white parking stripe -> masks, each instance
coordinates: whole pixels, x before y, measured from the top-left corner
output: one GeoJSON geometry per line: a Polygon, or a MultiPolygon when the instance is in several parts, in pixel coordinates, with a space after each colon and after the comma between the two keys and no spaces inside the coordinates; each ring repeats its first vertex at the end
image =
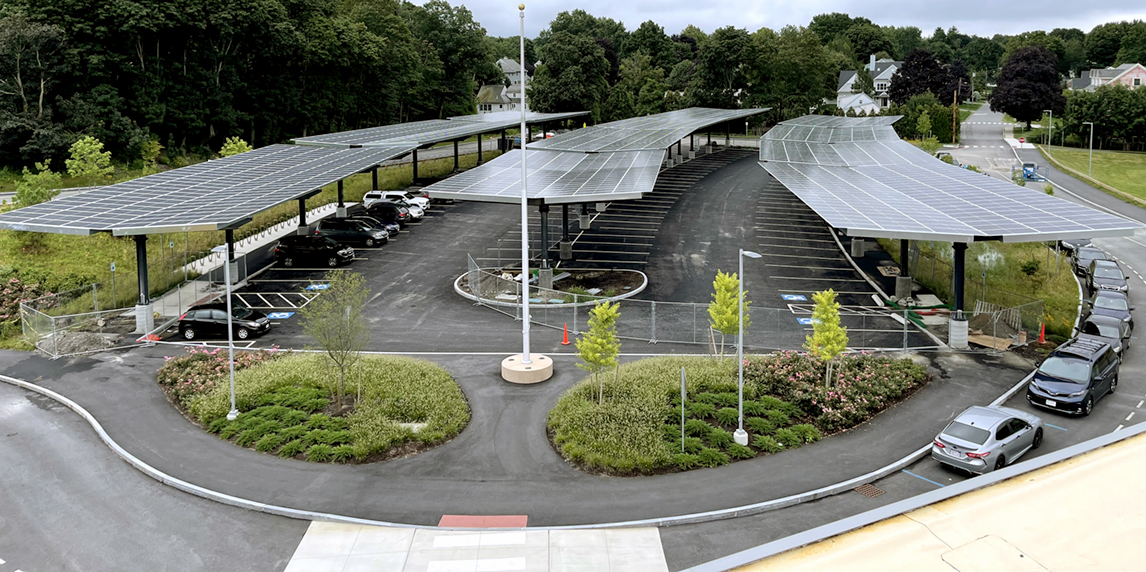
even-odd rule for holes
{"type": "Polygon", "coordinates": [[[1126,422],[1130,421],[1133,417],[1135,413],[1135,412],[1131,411],[1129,414],[1125,419],[1126,422]]]}
{"type": "Polygon", "coordinates": [[[1139,402],[1136,407],[1139,408],[1141,408],[1146,401],[1139,401],[1139,402]]]}

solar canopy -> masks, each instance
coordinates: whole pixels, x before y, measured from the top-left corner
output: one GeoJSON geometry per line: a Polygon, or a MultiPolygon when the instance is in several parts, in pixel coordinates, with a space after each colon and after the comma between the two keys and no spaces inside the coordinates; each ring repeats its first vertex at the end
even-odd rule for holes
{"type": "MultiPolygon", "coordinates": [[[[726,110],[702,108],[692,108],[683,110],[623,120],[577,130],[527,145],[528,199],[541,199],[550,204],[594,202],[635,199],[652,190],[659,172],[666,148],[692,133],[712,125],[761,113],[767,109],[726,110]]],[[[495,202],[519,202],[521,195],[521,153],[507,153],[485,164],[425,188],[434,197],[495,202]]]]}
{"type": "MultiPolygon", "coordinates": [[[[458,139],[462,139],[489,132],[520,126],[520,112],[498,112],[454,117],[447,120],[429,120],[383,126],[293,139],[295,143],[301,145],[340,147],[359,147],[409,145],[414,147],[458,139]]],[[[527,113],[527,123],[539,123],[560,120],[587,115],[589,112],[566,112],[562,113],[527,113]]]]}
{"type": "Polygon", "coordinates": [[[272,145],[229,157],[197,164],[95,189],[84,193],[0,214],[0,229],[86,235],[106,231],[121,235],[213,230],[233,228],[259,212],[291,200],[302,198],[327,185],[409,152],[413,148],[408,145],[347,149],[285,145],[272,145]]]}
{"type": "Polygon", "coordinates": [[[891,124],[899,117],[852,118],[808,116],[779,124],[761,139],[760,164],[833,227],[846,230],[849,236],[966,242],[985,239],[1018,242],[1128,235],[1144,225],[939,161],[896,136],[891,124]]]}

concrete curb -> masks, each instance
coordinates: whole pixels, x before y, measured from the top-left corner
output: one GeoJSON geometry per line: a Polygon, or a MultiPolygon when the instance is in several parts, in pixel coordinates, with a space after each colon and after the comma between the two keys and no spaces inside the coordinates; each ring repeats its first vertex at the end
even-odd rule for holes
{"type": "MultiPolygon", "coordinates": [[[[0,381],[46,396],[63,404],[87,421],[102,442],[126,462],[146,475],[164,484],[190,494],[231,506],[295,519],[418,529],[450,530],[450,528],[388,522],[272,505],[230,495],[195,485],[167,474],[149,465],[128,452],[109,436],[95,417],[77,403],[54,391],[26,381],[0,374],[0,381]]],[[[713,511],[651,519],[580,525],[537,527],[526,527],[535,530],[605,529],[655,526],[659,527],[701,523],[759,514],[839,494],[887,476],[927,456],[932,445],[928,444],[893,463],[865,474],[811,491],[768,501],[713,511]]],[[[1021,381],[994,401],[992,405],[1003,403],[1025,386],[1035,372],[1031,372],[1021,381]]]]}
{"type": "MultiPolygon", "coordinates": [[[[643,281],[640,286],[628,292],[616,296],[604,298],[598,298],[588,302],[553,304],[531,302],[531,307],[538,306],[560,308],[577,307],[575,308],[594,306],[598,301],[605,300],[614,302],[633,297],[645,290],[649,284],[648,276],[642,272],[634,270],[614,270],[616,272],[632,272],[642,275],[643,281]]],[[[484,299],[464,291],[461,286],[462,280],[466,278],[469,272],[461,274],[454,282],[453,286],[456,293],[466,299],[482,305],[509,307],[522,307],[520,303],[498,301],[494,299],[484,299]]],[[[562,271],[577,271],[581,269],[567,269],[563,268],[562,271]]],[[[490,270],[482,268],[478,271],[490,270]]]]}

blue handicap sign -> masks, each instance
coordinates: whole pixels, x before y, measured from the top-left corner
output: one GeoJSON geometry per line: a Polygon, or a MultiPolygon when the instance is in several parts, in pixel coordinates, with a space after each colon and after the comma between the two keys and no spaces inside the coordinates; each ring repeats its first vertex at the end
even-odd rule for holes
{"type": "Polygon", "coordinates": [[[788,301],[805,301],[807,300],[806,296],[802,295],[794,294],[782,294],[783,300],[788,301]]]}
{"type": "Polygon", "coordinates": [[[813,319],[811,318],[799,317],[801,318],[797,318],[799,323],[803,325],[812,325],[813,323],[813,319]]]}
{"type": "Polygon", "coordinates": [[[305,290],[311,290],[309,291],[320,290],[324,290],[329,288],[330,284],[311,284],[306,287],[305,290]]]}
{"type": "Polygon", "coordinates": [[[268,319],[278,320],[287,319],[291,317],[295,312],[272,312],[267,314],[268,319]]]}

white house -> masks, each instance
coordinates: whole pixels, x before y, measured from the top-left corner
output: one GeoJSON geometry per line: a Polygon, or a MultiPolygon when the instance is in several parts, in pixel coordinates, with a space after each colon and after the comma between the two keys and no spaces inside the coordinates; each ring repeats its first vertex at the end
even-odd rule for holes
{"type": "Polygon", "coordinates": [[[837,94],[836,104],[838,108],[844,111],[867,112],[873,108],[877,111],[889,107],[891,102],[887,92],[891,82],[891,78],[904,62],[885,58],[877,61],[873,54],[865,68],[872,75],[875,95],[862,98],[854,97],[858,93],[862,93],[856,84],[858,70],[844,70],[840,72],[837,94]]]}
{"type": "Polygon", "coordinates": [[[1146,67],[1138,63],[1126,63],[1114,68],[1092,69],[1083,73],[1081,77],[1072,79],[1070,83],[1070,90],[1079,90],[1094,91],[1097,87],[1110,84],[1122,84],[1134,89],[1146,84],[1146,67]]]}
{"type": "MultiPolygon", "coordinates": [[[[520,110],[523,74],[528,81],[528,72],[524,72],[517,61],[504,57],[496,61],[511,84],[508,87],[500,84],[482,85],[476,97],[478,113],[489,113],[501,111],[516,111],[520,110]]],[[[528,106],[526,102],[526,109],[528,112],[528,106]]]]}

